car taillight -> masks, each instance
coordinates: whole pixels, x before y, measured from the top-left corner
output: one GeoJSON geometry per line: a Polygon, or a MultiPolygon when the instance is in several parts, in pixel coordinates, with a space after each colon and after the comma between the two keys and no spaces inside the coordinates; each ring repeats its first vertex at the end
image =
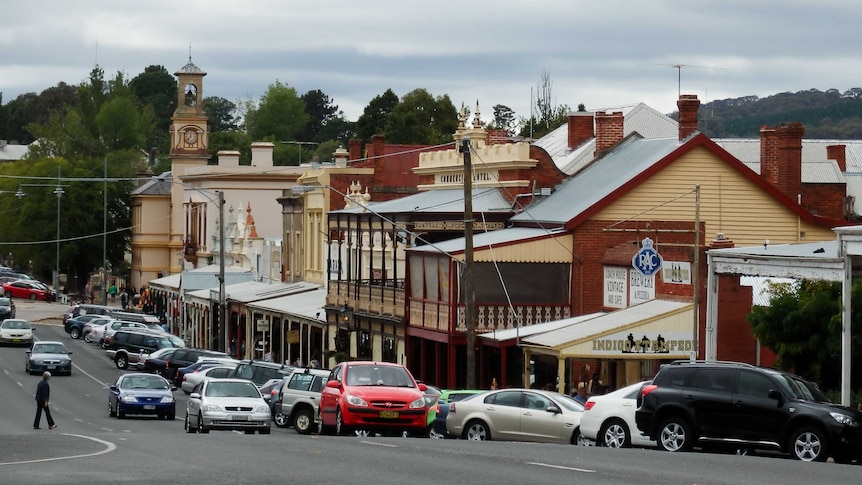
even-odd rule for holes
{"type": "Polygon", "coordinates": [[[641,392],[641,397],[645,396],[651,392],[658,388],[658,386],[656,385],[651,385],[644,386],[641,392]]]}
{"type": "Polygon", "coordinates": [[[185,375],[183,375],[183,382],[187,382],[187,376],[185,375]]]}
{"type": "Polygon", "coordinates": [[[584,409],[585,407],[585,411],[589,411],[590,409],[594,407],[595,403],[596,402],[592,400],[588,400],[585,404],[584,409]]]}
{"type": "Polygon", "coordinates": [[[456,411],[456,403],[454,402],[449,405],[449,413],[455,413],[456,411]]]}

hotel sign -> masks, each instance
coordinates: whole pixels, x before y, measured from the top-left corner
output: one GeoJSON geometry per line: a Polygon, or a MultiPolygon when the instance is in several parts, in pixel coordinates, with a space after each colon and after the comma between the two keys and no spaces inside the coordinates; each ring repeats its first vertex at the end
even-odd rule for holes
{"type": "MultiPolygon", "coordinates": [[[[414,231],[463,231],[465,228],[465,221],[416,221],[414,224],[414,231]]],[[[503,222],[485,222],[475,221],[473,225],[476,231],[494,230],[503,229],[505,226],[503,222]]]]}
{"type": "Polygon", "coordinates": [[[637,333],[633,331],[612,334],[592,340],[592,353],[604,355],[628,355],[632,356],[641,355],[645,357],[659,355],[663,357],[678,356],[688,357],[693,349],[692,337],[690,333],[679,332],[659,333],[653,332],[637,333]]]}

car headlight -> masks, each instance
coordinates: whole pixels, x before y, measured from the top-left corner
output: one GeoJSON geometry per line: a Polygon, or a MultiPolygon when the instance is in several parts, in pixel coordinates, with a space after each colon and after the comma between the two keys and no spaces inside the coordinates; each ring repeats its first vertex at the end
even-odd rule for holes
{"type": "Polygon", "coordinates": [[[166,397],[162,397],[160,402],[163,403],[170,403],[174,402],[174,398],[171,396],[164,396],[166,397]]]}
{"type": "Polygon", "coordinates": [[[137,401],[137,399],[135,397],[131,396],[123,396],[121,399],[122,402],[129,403],[136,403],[137,401]]]}
{"type": "Polygon", "coordinates": [[[213,404],[207,404],[203,406],[202,407],[203,410],[209,412],[217,412],[222,411],[221,407],[217,405],[213,404]]]}
{"type": "Polygon", "coordinates": [[[420,397],[409,404],[409,408],[412,409],[424,408],[425,406],[425,399],[424,397],[420,397]]]}
{"type": "Polygon", "coordinates": [[[259,406],[255,408],[254,412],[257,413],[269,413],[269,411],[270,411],[268,406],[259,406]]]}
{"type": "Polygon", "coordinates": [[[830,415],[839,423],[848,426],[858,426],[855,420],[850,416],[837,412],[830,412],[830,415]]]}
{"type": "Polygon", "coordinates": [[[345,399],[349,405],[359,407],[368,407],[368,403],[363,399],[357,396],[352,395],[350,394],[345,395],[345,399]]]}

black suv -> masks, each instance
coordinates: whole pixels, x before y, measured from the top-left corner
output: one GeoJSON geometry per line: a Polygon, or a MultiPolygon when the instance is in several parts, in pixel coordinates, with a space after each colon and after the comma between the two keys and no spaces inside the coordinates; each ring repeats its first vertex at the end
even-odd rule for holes
{"type": "Polygon", "coordinates": [[[635,423],[643,434],[655,440],[660,448],[669,451],[684,451],[694,446],[725,445],[747,453],[756,449],[770,449],[790,453],[794,458],[805,461],[824,461],[830,456],[839,463],[862,458],[862,413],[833,403],[813,384],[797,376],[774,369],[732,362],[677,361],[662,367],[651,384],[643,386],[639,397],[635,423]]]}
{"type": "Polygon", "coordinates": [[[130,363],[136,364],[139,360],[142,353],[149,354],[159,349],[175,347],[175,341],[168,335],[164,333],[140,329],[121,329],[114,334],[106,348],[106,354],[108,358],[114,361],[117,368],[122,369],[127,369],[130,363]]]}
{"type": "Polygon", "coordinates": [[[226,353],[213,350],[194,348],[185,348],[176,351],[171,355],[167,361],[163,376],[171,382],[175,382],[175,378],[177,374],[177,369],[186,367],[198,361],[202,357],[207,357],[231,359],[226,353]]]}
{"type": "Polygon", "coordinates": [[[232,377],[250,380],[257,386],[261,387],[268,381],[272,379],[281,379],[290,375],[296,367],[265,361],[246,360],[238,363],[231,376],[232,377]]]}

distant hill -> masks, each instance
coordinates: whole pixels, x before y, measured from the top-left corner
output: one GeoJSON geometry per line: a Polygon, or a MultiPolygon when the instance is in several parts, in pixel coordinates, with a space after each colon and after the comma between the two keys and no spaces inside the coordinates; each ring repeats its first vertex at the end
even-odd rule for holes
{"type": "MultiPolygon", "coordinates": [[[[851,139],[862,140],[862,88],[853,88],[843,93],[831,88],[824,92],[814,89],[793,93],[785,92],[762,98],[751,96],[732,99],[715,100],[701,105],[699,112],[699,129],[709,136],[716,138],[759,138],[759,130],[762,125],[774,126],[785,122],[801,122],[805,129],[804,137],[814,139],[851,139]]],[[[678,113],[670,115],[677,119],[678,113]]]]}

